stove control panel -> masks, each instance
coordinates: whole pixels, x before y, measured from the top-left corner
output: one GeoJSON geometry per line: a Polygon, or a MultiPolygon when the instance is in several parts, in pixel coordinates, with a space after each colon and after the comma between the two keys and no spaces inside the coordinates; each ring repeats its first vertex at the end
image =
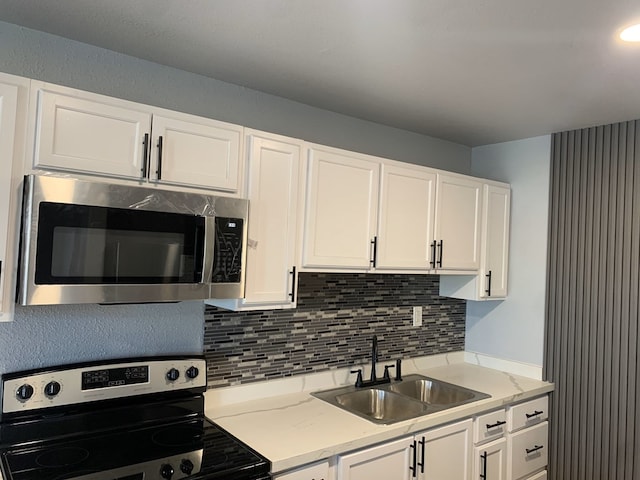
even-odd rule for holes
{"type": "Polygon", "coordinates": [[[206,375],[200,372],[206,372],[206,361],[200,357],[184,357],[164,358],[138,361],[97,363],[56,367],[43,371],[6,374],[2,376],[2,413],[23,412],[101,400],[121,398],[136,395],[150,394],[182,389],[206,387],[206,375]]]}

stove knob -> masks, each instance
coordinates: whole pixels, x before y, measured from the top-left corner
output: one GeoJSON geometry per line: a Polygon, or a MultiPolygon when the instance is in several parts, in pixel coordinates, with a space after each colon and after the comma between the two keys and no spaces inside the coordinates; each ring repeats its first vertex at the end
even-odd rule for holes
{"type": "Polygon", "coordinates": [[[48,397],[54,397],[59,393],[61,389],[61,385],[57,382],[56,381],[52,381],[48,383],[47,383],[44,389],[45,395],[48,397]]]}
{"type": "Polygon", "coordinates": [[[165,464],[161,466],[161,468],[160,473],[162,478],[169,480],[171,479],[174,473],[174,469],[173,468],[170,464],[165,464]]]}
{"type": "Polygon", "coordinates": [[[180,468],[183,473],[187,475],[191,474],[194,468],[194,466],[193,462],[188,459],[183,459],[181,463],[180,468]]]}
{"type": "Polygon", "coordinates": [[[34,388],[31,385],[27,384],[23,384],[17,389],[16,394],[17,398],[22,401],[25,401],[31,398],[34,392],[34,388]]]}
{"type": "Polygon", "coordinates": [[[195,379],[199,374],[199,369],[193,365],[186,370],[186,376],[190,379],[195,379]]]}
{"type": "Polygon", "coordinates": [[[166,375],[168,380],[172,381],[176,381],[179,378],[180,374],[178,370],[174,368],[171,368],[167,373],[166,375]]]}

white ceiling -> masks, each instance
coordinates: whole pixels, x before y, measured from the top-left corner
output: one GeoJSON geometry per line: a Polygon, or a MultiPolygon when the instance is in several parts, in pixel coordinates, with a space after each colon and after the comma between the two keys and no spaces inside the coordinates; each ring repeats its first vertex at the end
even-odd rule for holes
{"type": "Polygon", "coordinates": [[[534,136],[565,130],[640,118],[640,44],[623,45],[615,39],[620,28],[640,19],[639,0],[329,0],[0,0],[0,20],[22,25],[359,118],[472,146],[534,136]]]}

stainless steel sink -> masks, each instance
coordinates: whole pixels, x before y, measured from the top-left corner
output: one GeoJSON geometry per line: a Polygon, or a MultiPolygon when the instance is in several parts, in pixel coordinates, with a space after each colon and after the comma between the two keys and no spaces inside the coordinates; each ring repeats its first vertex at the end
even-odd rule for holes
{"type": "Polygon", "coordinates": [[[434,379],[415,375],[411,375],[406,377],[403,381],[390,385],[389,389],[394,392],[407,396],[428,404],[438,407],[450,408],[485,398],[489,398],[489,395],[460,386],[434,379]]]}
{"type": "Polygon", "coordinates": [[[311,393],[313,396],[345,410],[379,424],[389,424],[418,417],[464,404],[490,397],[486,394],[442,381],[418,375],[408,375],[404,380],[387,384],[358,388],[351,386],[311,393]]]}
{"type": "Polygon", "coordinates": [[[345,388],[315,393],[312,395],[376,423],[389,424],[417,417],[429,413],[430,406],[405,396],[380,388],[367,388],[355,389],[355,387],[345,387],[345,388]]]}

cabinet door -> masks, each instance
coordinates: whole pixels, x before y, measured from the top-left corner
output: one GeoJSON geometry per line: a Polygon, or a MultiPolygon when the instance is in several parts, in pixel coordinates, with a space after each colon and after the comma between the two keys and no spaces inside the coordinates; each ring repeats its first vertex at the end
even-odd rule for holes
{"type": "Polygon", "coordinates": [[[12,312],[13,298],[11,275],[13,271],[9,258],[12,258],[10,249],[18,247],[13,241],[14,229],[11,224],[13,216],[11,214],[13,208],[11,195],[13,191],[12,184],[12,171],[14,156],[14,147],[18,91],[16,86],[0,83],[0,321],[9,320],[12,312]]]}
{"type": "Polygon", "coordinates": [[[378,218],[378,237],[376,269],[406,269],[427,270],[431,268],[431,243],[434,237],[433,228],[436,174],[427,169],[406,168],[382,164],[380,202],[378,218]]]}
{"type": "Polygon", "coordinates": [[[507,440],[503,437],[502,439],[488,443],[484,445],[474,448],[474,467],[473,480],[507,480],[507,440]]]}
{"type": "Polygon", "coordinates": [[[483,228],[483,245],[481,274],[483,279],[480,297],[485,298],[505,298],[507,293],[510,209],[510,189],[491,185],[484,185],[483,228]]]}
{"type": "Polygon", "coordinates": [[[329,465],[327,461],[309,466],[306,466],[288,473],[274,476],[272,480],[329,480],[329,465]]]}
{"type": "Polygon", "coordinates": [[[441,270],[477,271],[480,266],[480,244],[481,232],[480,228],[482,183],[465,176],[438,174],[438,180],[436,193],[435,238],[437,242],[437,268],[441,270]]]}
{"type": "Polygon", "coordinates": [[[171,116],[153,115],[153,135],[150,180],[158,182],[208,188],[236,193],[239,189],[240,144],[243,131],[242,127],[205,118],[182,114],[176,114],[171,116]]]}
{"type": "Polygon", "coordinates": [[[421,480],[471,480],[472,470],[472,420],[468,419],[451,425],[427,431],[422,435],[416,436],[419,445],[418,450],[422,449],[421,441],[424,441],[424,473],[421,473],[421,480]]]}
{"type": "Polygon", "coordinates": [[[151,114],[134,108],[130,103],[104,96],[80,93],[61,87],[45,85],[37,90],[37,111],[34,168],[67,170],[76,172],[132,178],[142,178],[145,155],[145,134],[149,134],[151,129],[151,114]]]}
{"type": "Polygon", "coordinates": [[[294,307],[295,299],[290,294],[295,293],[294,284],[298,210],[298,199],[301,145],[294,143],[287,143],[251,135],[249,149],[249,190],[250,211],[248,227],[249,244],[247,254],[246,286],[244,304],[260,303],[264,304],[273,303],[294,307]]]}
{"type": "Polygon", "coordinates": [[[348,156],[347,152],[341,153],[312,147],[309,151],[309,174],[304,239],[303,261],[304,267],[322,267],[340,269],[356,269],[361,271],[370,269],[373,250],[378,200],[379,163],[364,156],[348,156]]]}
{"type": "Polygon", "coordinates": [[[405,438],[363,450],[347,455],[340,456],[338,460],[338,469],[337,480],[370,480],[374,479],[395,480],[408,480],[413,477],[409,469],[414,455],[413,438],[405,438]]]}

